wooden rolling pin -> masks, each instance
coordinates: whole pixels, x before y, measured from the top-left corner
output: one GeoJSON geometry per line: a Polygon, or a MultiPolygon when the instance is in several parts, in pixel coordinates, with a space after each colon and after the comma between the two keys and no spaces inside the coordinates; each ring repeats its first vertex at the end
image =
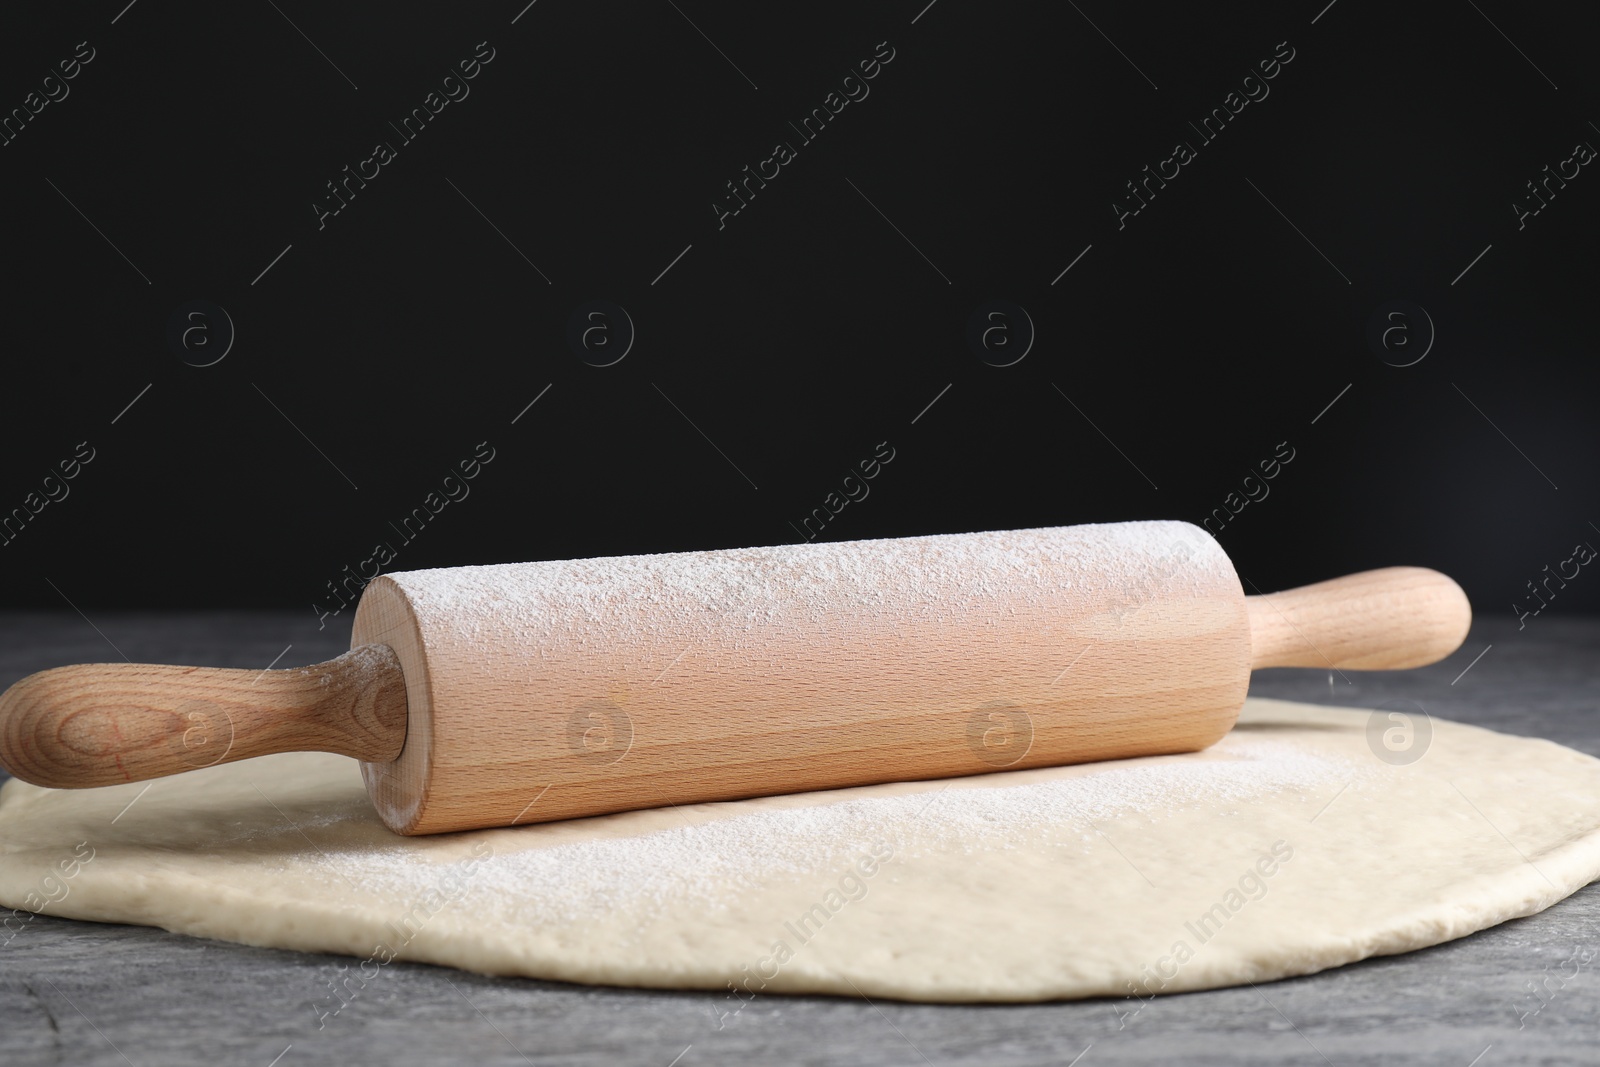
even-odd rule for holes
{"type": "Polygon", "coordinates": [[[556,820],[649,807],[1198,750],[1219,740],[1237,719],[1253,667],[1406,668],[1438,661],[1461,645],[1471,620],[1467,598],[1448,576],[1409,566],[1368,572],[1273,595],[1246,597],[1229,559],[1210,534],[1183,522],[1131,523],[402,572],[373,580],[358,603],[350,653],[310,668],[262,671],[120,664],[66,666],[27,676],[0,697],[0,761],[15,777],[55,788],[111,785],[274,752],[320,749],[359,758],[370,797],[385,824],[405,835],[556,820]]]}

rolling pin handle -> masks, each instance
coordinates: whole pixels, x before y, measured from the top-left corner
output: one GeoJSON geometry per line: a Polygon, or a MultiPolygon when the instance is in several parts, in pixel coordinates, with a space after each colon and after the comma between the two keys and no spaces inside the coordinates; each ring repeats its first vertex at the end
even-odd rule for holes
{"type": "Polygon", "coordinates": [[[276,752],[327,751],[370,761],[394,760],[404,746],[407,720],[406,682],[398,660],[387,645],[362,645],[335,659],[304,668],[261,671],[134,664],[90,664],[55,668],[29,675],[0,695],[0,766],[18,778],[47,787],[72,788],[122,784],[276,752]]]}
{"type": "Polygon", "coordinates": [[[1437,571],[1418,567],[1394,567],[1363,572],[1269,595],[1246,597],[1253,650],[1253,667],[1295,667],[1366,670],[1414,668],[1440,661],[1460,647],[1471,625],[1471,607],[1459,584],[1437,571]]]}

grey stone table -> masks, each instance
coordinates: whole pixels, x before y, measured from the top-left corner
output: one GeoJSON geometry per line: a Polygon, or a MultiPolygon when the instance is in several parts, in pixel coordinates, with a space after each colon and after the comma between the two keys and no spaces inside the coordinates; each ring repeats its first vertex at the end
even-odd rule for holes
{"type": "MultiPolygon", "coordinates": [[[[1600,962],[1573,975],[1562,961],[1600,949],[1600,884],[1544,912],[1439,947],[1267,985],[1160,997],[1128,1016],[1133,1002],[1108,1000],[1016,1006],[917,1005],[860,999],[770,996],[756,999],[719,1029],[720,994],[600,988],[478,976],[426,965],[397,964],[321,1030],[312,1009],[343,957],[250,948],[140,928],[37,917],[0,950],[0,1064],[246,1065],[470,1063],[682,1067],[716,1063],[973,1064],[1255,1063],[1504,1065],[1600,1062],[1600,962]]],[[[1600,620],[1480,620],[1463,649],[1442,665],[1396,675],[1353,673],[1330,684],[1326,672],[1272,671],[1254,679],[1256,694],[1371,708],[1397,697],[1415,701],[1432,715],[1557,741],[1600,756],[1600,620]]],[[[246,667],[305,664],[343,651],[340,632],[318,629],[308,613],[142,616],[0,615],[0,686],[44,667],[82,661],[129,660],[246,667]]]]}

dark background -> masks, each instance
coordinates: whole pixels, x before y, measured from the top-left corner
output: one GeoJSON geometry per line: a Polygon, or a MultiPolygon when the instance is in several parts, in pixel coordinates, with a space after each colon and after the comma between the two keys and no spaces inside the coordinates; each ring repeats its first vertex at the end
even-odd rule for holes
{"type": "MultiPolygon", "coordinates": [[[[85,40],[95,57],[0,153],[5,209],[5,417],[0,422],[0,514],[9,514],[86,440],[95,458],[0,550],[0,603],[11,608],[291,607],[316,629],[332,583],[387,541],[397,552],[385,570],[800,541],[800,524],[883,441],[895,458],[820,534],[832,540],[1211,514],[1284,441],[1295,457],[1219,534],[1250,589],[1269,590],[1382,564],[1428,564],[1458,577],[1480,612],[1532,611],[1526,586],[1599,537],[1593,319],[1599,177],[1587,166],[1520,229],[1514,204],[1581,141],[1600,146],[1591,17],[1572,4],[1522,8],[1498,0],[1396,6],[1363,0],[1182,6],[911,1],[873,4],[587,3],[219,5],[117,0],[10,10],[0,35],[0,112],[9,112],[85,40]],[[994,298],[1026,308],[1037,337],[1020,363],[989,366],[967,344],[968,318],[994,298]],[[625,307],[637,337],[620,363],[590,366],[566,341],[573,310],[596,298],[625,307]],[[885,40],[895,56],[812,144],[800,144],[796,124],[885,40]],[[495,57],[411,144],[391,129],[484,40],[495,57]],[[408,544],[392,528],[483,442],[495,459],[408,544]],[[1295,55],[1210,145],[1190,130],[1283,43],[1295,55]],[[798,157],[721,230],[712,204],[783,140],[798,157]],[[382,140],[397,157],[320,230],[314,203],[382,140]],[[1113,204],[1185,139],[1198,157],[1121,228],[1113,204]],[[167,336],[175,312],[194,299],[224,308],[237,333],[223,360],[200,368],[226,340],[214,311],[188,350],[167,336]],[[1406,350],[1369,345],[1368,322],[1394,299],[1424,308],[1436,337],[1409,311],[1406,350]]],[[[1596,610],[1600,581],[1584,570],[1548,604],[1550,613],[1596,610]]]]}

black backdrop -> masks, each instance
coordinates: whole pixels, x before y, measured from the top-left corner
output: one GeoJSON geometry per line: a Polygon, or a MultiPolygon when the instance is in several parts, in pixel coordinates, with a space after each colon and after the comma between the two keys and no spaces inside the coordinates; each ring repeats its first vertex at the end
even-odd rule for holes
{"type": "Polygon", "coordinates": [[[1391,562],[1433,565],[1460,578],[1480,612],[1532,611],[1528,585],[1563,570],[1548,611],[1594,610],[1600,589],[1574,546],[1600,542],[1595,469],[1594,250],[1600,179],[1584,161],[1600,139],[1592,21],[1574,4],[1309,2],[1200,5],[901,3],[754,6],[719,2],[312,5],[296,0],[233,5],[115,0],[8,11],[0,34],[5,290],[0,575],[6,607],[281,606],[323,612],[340,577],[383,569],[1168,517],[1211,522],[1248,583],[1265,590],[1391,562]],[[869,483],[845,477],[876,453],[893,455],[869,483]],[[731,207],[745,167],[771,178],[731,207]],[[481,452],[471,481],[446,477],[481,452]]]}

